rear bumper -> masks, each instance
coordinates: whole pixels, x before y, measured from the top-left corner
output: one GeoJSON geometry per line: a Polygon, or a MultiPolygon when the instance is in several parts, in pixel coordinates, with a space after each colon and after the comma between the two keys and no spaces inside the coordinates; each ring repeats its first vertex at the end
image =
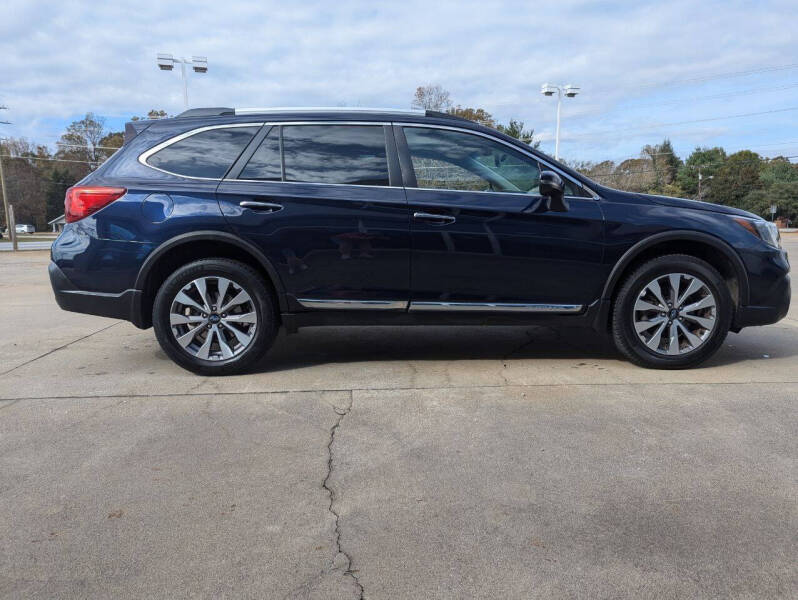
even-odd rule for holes
{"type": "Polygon", "coordinates": [[[118,293],[91,292],[77,289],[56,264],[52,261],[48,268],[51,284],[59,307],[64,310],[130,321],[139,326],[134,319],[135,313],[133,308],[139,305],[140,301],[141,291],[131,289],[118,293]]]}
{"type": "Polygon", "coordinates": [[[776,322],[785,317],[789,309],[791,298],[790,276],[786,274],[771,287],[764,305],[748,306],[739,307],[732,327],[732,331],[738,331],[744,327],[771,324],[776,322]]]}

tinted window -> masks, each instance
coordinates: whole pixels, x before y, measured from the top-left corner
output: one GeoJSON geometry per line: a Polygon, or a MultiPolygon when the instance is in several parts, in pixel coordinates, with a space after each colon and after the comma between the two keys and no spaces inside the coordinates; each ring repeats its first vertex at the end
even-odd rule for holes
{"type": "Polygon", "coordinates": [[[226,172],[255,134],[260,127],[239,127],[233,128],[213,129],[195,134],[172,144],[155,153],[146,160],[149,165],[177,174],[196,177],[221,178],[226,172]]]}
{"type": "Polygon", "coordinates": [[[540,176],[540,170],[538,162],[502,144],[480,136],[448,130],[428,128],[406,127],[404,130],[417,180],[418,187],[474,191],[490,191],[537,194],[540,176]]]}
{"type": "Polygon", "coordinates": [[[268,134],[264,139],[239,176],[240,179],[275,180],[281,180],[281,170],[279,136],[279,127],[272,127],[268,134]]]}
{"type": "Polygon", "coordinates": [[[302,125],[300,126],[283,126],[282,131],[286,181],[388,186],[389,182],[384,132],[382,126],[336,125],[302,125]]]}

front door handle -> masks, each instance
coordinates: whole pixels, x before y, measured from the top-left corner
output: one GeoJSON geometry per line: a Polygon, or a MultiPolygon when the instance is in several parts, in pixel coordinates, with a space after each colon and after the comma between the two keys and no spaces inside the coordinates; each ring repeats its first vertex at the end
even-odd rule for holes
{"type": "Polygon", "coordinates": [[[242,201],[238,204],[242,207],[261,212],[275,212],[283,209],[283,206],[279,204],[267,202],[253,201],[242,201]]]}
{"type": "Polygon", "coordinates": [[[455,216],[420,212],[414,212],[413,215],[414,220],[423,221],[438,225],[446,225],[454,223],[456,220],[455,216]]]}

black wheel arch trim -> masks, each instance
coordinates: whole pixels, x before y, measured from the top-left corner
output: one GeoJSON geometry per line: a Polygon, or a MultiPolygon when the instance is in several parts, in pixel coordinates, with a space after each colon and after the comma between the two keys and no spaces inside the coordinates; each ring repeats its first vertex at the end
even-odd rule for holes
{"type": "Polygon", "coordinates": [[[228,243],[238,247],[253,256],[267,273],[277,293],[280,310],[284,311],[288,308],[286,303],[284,286],[276,270],[266,256],[257,247],[233,234],[228,232],[213,230],[204,231],[200,230],[179,235],[169,239],[157,247],[147,256],[138,273],[135,284],[135,290],[144,291],[147,280],[152,269],[166,252],[187,243],[202,241],[211,241],[228,243]]]}
{"type": "Polygon", "coordinates": [[[692,241],[706,244],[720,251],[732,264],[739,283],[739,306],[747,305],[749,300],[749,285],[747,273],[743,261],[737,253],[728,243],[717,237],[705,233],[687,230],[673,230],[652,235],[639,241],[626,251],[614,266],[605,284],[602,294],[602,301],[611,299],[623,272],[642,252],[659,243],[670,241],[692,241]]]}
{"type": "MultiPolygon", "coordinates": [[[[624,271],[642,252],[659,243],[670,241],[692,241],[706,244],[716,249],[729,259],[734,269],[739,285],[739,304],[737,308],[737,312],[749,303],[749,285],[748,276],[743,261],[734,249],[723,240],[709,234],[688,230],[675,230],[654,234],[637,242],[623,254],[613,267],[602,291],[600,308],[597,312],[593,327],[599,331],[606,331],[610,321],[611,305],[612,296],[616,290],[624,271]]],[[[732,321],[737,322],[736,313],[732,321]]]]}

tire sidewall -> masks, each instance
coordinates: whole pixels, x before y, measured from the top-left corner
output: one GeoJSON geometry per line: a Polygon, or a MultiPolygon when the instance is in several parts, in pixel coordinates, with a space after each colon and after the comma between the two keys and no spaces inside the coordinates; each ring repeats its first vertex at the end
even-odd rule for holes
{"type": "Polygon", "coordinates": [[[632,357],[638,364],[658,368],[683,368],[697,365],[715,353],[726,337],[731,323],[733,312],[733,303],[726,283],[715,269],[705,262],[690,256],[675,257],[667,256],[650,261],[634,272],[624,285],[618,298],[614,315],[613,325],[616,335],[616,342],[621,342],[621,350],[626,354],[633,353],[632,357]],[[707,285],[716,300],[716,319],[715,326],[708,339],[696,350],[673,357],[656,353],[647,347],[638,336],[634,327],[633,308],[639,294],[646,285],[656,278],[671,273],[683,273],[697,277],[707,285]]]}
{"type": "Polygon", "coordinates": [[[153,307],[153,324],[156,336],[162,348],[171,359],[179,365],[193,372],[208,375],[224,375],[240,372],[258,361],[271,344],[276,334],[276,324],[275,305],[270,293],[259,274],[247,266],[235,261],[223,259],[202,259],[179,268],[166,279],[158,291],[153,307]],[[244,288],[252,299],[258,318],[255,337],[241,354],[225,360],[205,360],[189,355],[178,343],[171,330],[170,317],[171,305],[178,292],[195,278],[219,276],[228,278],[244,288]]]}

